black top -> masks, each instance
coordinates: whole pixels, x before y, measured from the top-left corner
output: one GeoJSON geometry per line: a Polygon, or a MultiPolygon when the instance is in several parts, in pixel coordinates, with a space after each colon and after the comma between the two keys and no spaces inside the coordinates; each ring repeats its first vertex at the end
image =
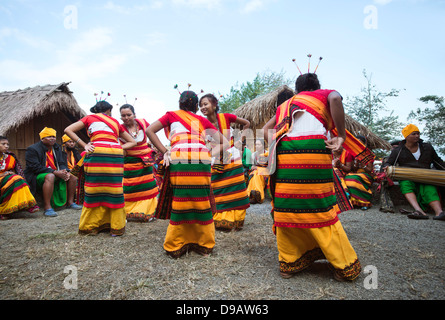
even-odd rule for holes
{"type": "Polygon", "coordinates": [[[431,144],[424,142],[420,138],[419,142],[419,146],[421,154],[419,160],[416,160],[412,153],[408,149],[405,145],[407,140],[402,141],[399,146],[392,151],[389,157],[385,162],[382,167],[396,165],[396,161],[401,167],[407,167],[427,169],[431,169],[432,164],[436,169],[441,170],[445,170],[445,164],[443,160],[439,157],[434,149],[431,144]]]}
{"type": "MultiPolygon", "coordinates": [[[[40,141],[28,147],[25,154],[26,166],[24,173],[25,173],[25,177],[30,187],[31,192],[34,194],[36,193],[36,189],[37,183],[36,179],[38,174],[45,173],[51,173],[56,170],[46,167],[46,153],[49,149],[40,141]]],[[[59,170],[68,170],[66,159],[62,153],[62,149],[59,144],[54,144],[53,148],[54,152],[55,163],[59,170]]]]}

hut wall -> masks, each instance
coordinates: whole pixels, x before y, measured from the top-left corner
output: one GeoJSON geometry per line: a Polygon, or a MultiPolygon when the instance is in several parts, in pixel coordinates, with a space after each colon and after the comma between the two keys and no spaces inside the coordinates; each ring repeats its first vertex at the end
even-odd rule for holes
{"type": "MultiPolygon", "coordinates": [[[[63,112],[58,112],[54,113],[49,113],[45,115],[36,117],[16,128],[8,131],[6,135],[10,143],[10,151],[16,154],[24,169],[26,165],[25,158],[26,148],[40,140],[39,133],[46,127],[50,127],[56,130],[57,134],[56,138],[56,142],[61,145],[62,143],[62,137],[64,134],[64,129],[68,126],[73,123],[63,112]]],[[[89,141],[86,130],[84,130],[78,134],[85,141],[89,141]]]]}

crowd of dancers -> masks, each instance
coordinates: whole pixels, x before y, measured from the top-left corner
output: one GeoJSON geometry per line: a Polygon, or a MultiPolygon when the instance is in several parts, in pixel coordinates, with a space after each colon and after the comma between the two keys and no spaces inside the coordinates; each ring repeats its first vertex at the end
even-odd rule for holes
{"type": "Polygon", "coordinates": [[[285,101],[280,101],[276,116],[269,120],[263,128],[264,136],[255,140],[255,151],[251,152],[245,143],[250,124],[248,120],[226,113],[220,113],[217,98],[209,93],[200,98],[192,90],[180,93],[178,110],[169,112],[150,124],[146,120],[137,117],[134,106],[126,103],[119,108],[122,124],[111,116],[113,106],[105,100],[98,101],[91,109],[91,114],[65,128],[61,146],[55,143],[57,133],[51,128],[45,128],[40,134],[40,141],[27,149],[25,171],[20,165],[16,157],[8,151],[9,145],[7,137],[0,137],[1,164],[0,168],[1,212],[3,218],[14,212],[25,209],[31,212],[39,211],[34,195],[39,191],[43,196],[44,215],[57,216],[54,207],[66,206],[71,209],[80,210],[79,234],[94,234],[107,231],[113,236],[123,236],[128,221],[150,222],[156,219],[168,219],[169,223],[164,241],[164,251],[176,259],[191,250],[203,255],[211,254],[215,246],[215,230],[231,231],[243,229],[247,209],[251,204],[263,202],[267,192],[271,198],[272,229],[277,241],[279,267],[281,276],[287,278],[308,267],[316,260],[327,259],[337,280],[355,280],[361,271],[360,262],[338,218],[338,214],[354,207],[371,207],[370,191],[364,182],[369,176],[375,156],[366,146],[366,141],[361,141],[345,130],[345,118],[341,96],[337,91],[321,89],[316,73],[308,73],[297,77],[296,94],[285,101]],[[344,175],[351,160],[358,168],[353,176],[344,175]],[[165,146],[157,135],[162,129],[170,142],[165,146]],[[78,133],[86,128],[89,141],[83,141],[78,133]],[[234,135],[233,125],[241,126],[241,135],[234,135]],[[198,109],[204,116],[197,115],[198,109]]]}

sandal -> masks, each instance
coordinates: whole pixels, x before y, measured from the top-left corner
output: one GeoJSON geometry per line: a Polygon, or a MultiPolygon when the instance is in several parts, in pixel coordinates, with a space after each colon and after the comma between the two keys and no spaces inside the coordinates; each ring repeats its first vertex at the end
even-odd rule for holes
{"type": "Polygon", "coordinates": [[[38,207],[37,205],[33,207],[28,209],[27,211],[30,213],[34,213],[40,210],[39,205],[38,207]]]}
{"type": "Polygon", "coordinates": [[[442,211],[438,216],[433,217],[433,220],[438,220],[445,221],[445,212],[442,211]]]}
{"type": "Polygon", "coordinates": [[[280,272],[280,276],[284,279],[288,279],[293,277],[296,274],[292,273],[284,272],[280,272]]]}
{"type": "Polygon", "coordinates": [[[418,211],[414,211],[413,213],[408,214],[408,218],[413,219],[422,219],[426,220],[430,218],[429,217],[418,211]]]}
{"type": "Polygon", "coordinates": [[[402,214],[410,214],[414,212],[410,211],[409,211],[405,209],[401,208],[400,210],[399,208],[399,212],[402,214]]]}

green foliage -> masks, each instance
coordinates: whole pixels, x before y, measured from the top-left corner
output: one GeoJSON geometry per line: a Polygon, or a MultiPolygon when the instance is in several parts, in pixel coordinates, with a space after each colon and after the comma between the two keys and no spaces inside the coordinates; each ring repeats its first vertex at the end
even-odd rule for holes
{"type": "Polygon", "coordinates": [[[219,102],[220,112],[225,113],[231,113],[239,107],[259,96],[269,93],[278,87],[284,85],[291,86],[292,80],[285,78],[284,72],[276,72],[266,71],[268,72],[258,73],[254,80],[251,82],[248,81],[240,85],[237,83],[230,88],[230,93],[222,97],[219,102]]]}
{"type": "Polygon", "coordinates": [[[391,111],[387,106],[387,98],[397,97],[400,91],[401,90],[393,89],[388,92],[382,92],[378,90],[371,80],[371,75],[367,74],[366,70],[363,70],[363,74],[367,81],[367,86],[362,88],[360,94],[349,99],[344,103],[347,114],[360,123],[365,126],[371,131],[381,138],[387,141],[393,140],[400,132],[403,125],[399,120],[398,116],[394,115],[394,111],[391,111]]]}
{"type": "Polygon", "coordinates": [[[428,95],[418,99],[427,104],[431,102],[434,103],[434,107],[432,108],[427,107],[423,109],[419,108],[409,114],[408,119],[415,119],[425,125],[423,133],[421,134],[425,134],[429,141],[433,145],[436,150],[442,154],[445,154],[445,112],[444,97],[439,97],[435,95],[428,95]]]}

